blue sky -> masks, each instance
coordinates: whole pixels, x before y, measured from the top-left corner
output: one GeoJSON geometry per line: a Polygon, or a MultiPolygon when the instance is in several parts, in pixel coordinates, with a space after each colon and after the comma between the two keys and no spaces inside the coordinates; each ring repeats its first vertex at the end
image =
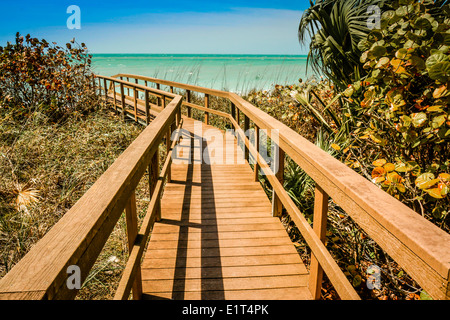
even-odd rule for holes
{"type": "Polygon", "coordinates": [[[309,0],[286,1],[246,0],[219,1],[141,0],[128,0],[88,1],[84,0],[58,1],[2,1],[0,17],[0,46],[13,39],[17,31],[24,35],[29,33],[33,36],[62,44],[75,37],[78,42],[85,42],[92,53],[186,53],[237,54],[306,54],[306,48],[300,46],[297,39],[297,30],[302,11],[309,7],[309,0]],[[78,5],[81,10],[81,29],[68,30],[66,22],[70,15],[66,11],[69,5],[78,5]]]}

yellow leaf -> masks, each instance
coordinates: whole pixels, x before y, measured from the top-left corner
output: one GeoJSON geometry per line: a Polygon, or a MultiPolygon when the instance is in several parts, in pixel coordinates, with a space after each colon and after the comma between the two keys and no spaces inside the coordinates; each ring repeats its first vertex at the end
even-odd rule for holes
{"type": "Polygon", "coordinates": [[[338,151],[340,151],[341,147],[338,145],[333,143],[331,146],[332,148],[338,151]]]}
{"type": "Polygon", "coordinates": [[[400,183],[396,185],[396,188],[402,193],[404,193],[406,190],[405,186],[402,184],[400,183]]]}
{"type": "Polygon", "coordinates": [[[384,168],[387,172],[389,172],[394,171],[395,169],[395,165],[391,163],[387,163],[383,166],[384,168]]]}
{"type": "Polygon", "coordinates": [[[385,176],[386,172],[384,168],[382,167],[377,167],[373,169],[372,174],[371,173],[373,183],[379,183],[384,181],[385,180],[385,176]]]}
{"type": "Polygon", "coordinates": [[[433,180],[424,181],[417,184],[416,184],[418,188],[423,189],[427,189],[435,185],[435,184],[439,182],[439,179],[431,179],[433,180]]]}
{"type": "MultiPolygon", "coordinates": [[[[426,172],[417,177],[415,181],[415,184],[418,188],[423,189],[431,187],[432,185],[429,184],[429,182],[435,180],[435,177],[433,173],[426,172]]],[[[436,182],[432,183],[435,184],[436,182]]],[[[438,181],[440,180],[438,179],[437,179],[438,181]]]]}
{"type": "Polygon", "coordinates": [[[385,165],[388,162],[384,159],[379,159],[375,161],[372,164],[377,167],[381,167],[385,165]]]}
{"type": "Polygon", "coordinates": [[[441,194],[441,190],[438,188],[434,188],[432,189],[427,189],[423,191],[425,191],[431,196],[434,198],[440,199],[444,197],[441,194]]]}
{"type": "Polygon", "coordinates": [[[388,173],[387,174],[387,180],[388,180],[393,183],[398,184],[400,184],[403,180],[403,179],[398,173],[394,172],[390,172],[388,173]]]}

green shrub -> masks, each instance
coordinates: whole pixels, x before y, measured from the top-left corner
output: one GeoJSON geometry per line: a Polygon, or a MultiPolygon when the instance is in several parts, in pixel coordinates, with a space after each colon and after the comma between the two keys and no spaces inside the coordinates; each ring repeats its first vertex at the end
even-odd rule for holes
{"type": "Polygon", "coordinates": [[[399,0],[392,3],[392,9],[384,12],[381,18],[381,29],[374,30],[358,44],[362,51],[361,62],[368,73],[367,78],[363,81],[352,84],[344,93],[352,104],[353,111],[358,121],[357,126],[352,129],[353,144],[364,150],[366,164],[373,163],[371,179],[385,190],[436,222],[442,223],[450,209],[448,198],[450,183],[449,167],[450,141],[449,94],[450,68],[450,53],[449,5],[445,4],[437,10],[434,1],[399,0]]]}
{"type": "Polygon", "coordinates": [[[9,114],[13,119],[22,120],[28,118],[33,112],[38,111],[44,114],[55,122],[74,112],[83,113],[91,109],[93,105],[92,100],[96,96],[91,87],[92,81],[92,74],[90,70],[91,58],[84,43],[77,45],[74,39],[63,48],[54,43],[50,44],[44,39],[33,38],[28,34],[25,38],[17,32],[14,44],[9,43],[4,47],[0,47],[0,114],[4,117],[9,114]]]}

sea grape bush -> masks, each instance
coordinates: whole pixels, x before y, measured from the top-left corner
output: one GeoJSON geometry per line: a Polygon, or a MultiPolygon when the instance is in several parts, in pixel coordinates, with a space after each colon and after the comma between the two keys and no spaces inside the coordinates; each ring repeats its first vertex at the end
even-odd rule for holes
{"type": "Polygon", "coordinates": [[[43,39],[32,38],[29,34],[24,37],[17,33],[14,44],[9,43],[4,47],[0,47],[0,112],[4,118],[8,113],[13,119],[20,121],[27,118],[36,111],[43,113],[53,121],[58,121],[74,113],[84,113],[88,111],[95,105],[92,101],[95,97],[95,93],[92,88],[91,58],[84,43],[78,45],[73,39],[63,47],[59,46],[54,42],[50,44],[43,39]]]}
{"type": "Polygon", "coordinates": [[[371,176],[373,181],[395,197],[411,204],[415,209],[436,222],[443,222],[450,209],[448,194],[450,190],[450,144],[450,121],[448,105],[450,98],[449,86],[450,76],[450,9],[448,3],[437,10],[433,1],[400,0],[392,3],[392,8],[382,13],[380,29],[375,29],[359,45],[362,52],[361,62],[369,75],[362,81],[351,84],[344,93],[352,105],[358,124],[352,131],[352,135],[364,149],[371,152],[373,159],[371,176]]]}

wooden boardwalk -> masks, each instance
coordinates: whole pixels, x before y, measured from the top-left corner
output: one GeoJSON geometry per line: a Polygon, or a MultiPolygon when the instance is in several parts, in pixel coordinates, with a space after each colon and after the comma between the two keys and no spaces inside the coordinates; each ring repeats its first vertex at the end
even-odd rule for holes
{"type": "Polygon", "coordinates": [[[171,182],[166,184],[161,203],[162,208],[162,220],[154,225],[150,240],[142,265],[143,299],[312,299],[307,287],[308,273],[279,219],[271,216],[271,204],[259,182],[254,182],[254,174],[248,163],[243,160],[243,154],[232,135],[227,133],[224,145],[225,153],[208,147],[213,143],[204,138],[209,129],[217,139],[218,129],[189,118],[184,118],[183,127],[183,138],[177,150],[177,155],[171,168],[171,182]],[[221,164],[220,158],[224,160],[225,164],[221,164]]]}
{"type": "Polygon", "coordinates": [[[0,299],[74,299],[79,291],[72,285],[77,278],[81,284],[87,279],[120,218],[125,213],[129,254],[114,296],[114,300],[141,299],[176,299],[297,300],[320,299],[324,273],[342,300],[360,300],[350,280],[325,246],[330,197],[357,224],[434,299],[450,300],[450,235],[288,127],[234,93],[131,74],[120,74],[112,77],[94,76],[92,85],[124,120],[128,118],[147,126],[141,133],[64,216],[49,231],[0,281],[0,299]],[[283,186],[285,157],[296,163],[315,183],[313,225],[304,216],[283,186]],[[309,267],[307,271],[279,219],[281,208],[289,215],[311,251],[309,267]],[[250,141],[244,132],[251,128],[256,131],[263,130],[278,147],[270,162],[280,169],[273,169],[263,156],[266,142],[250,141]],[[144,176],[148,181],[150,197],[147,210],[138,229],[136,189],[144,176]],[[245,155],[234,136],[209,125],[210,114],[230,122],[245,147],[245,155]],[[259,173],[265,174],[273,194],[270,201],[258,181],[259,173]],[[230,113],[210,108],[211,96],[230,107],[230,113]],[[175,141],[166,149],[164,163],[160,163],[160,145],[166,143],[170,134],[175,141]],[[194,111],[204,117],[204,123],[188,117],[194,111]],[[245,159],[250,156],[257,159],[255,172],[245,159]],[[202,105],[191,103],[194,97],[205,96],[202,105]]]}

